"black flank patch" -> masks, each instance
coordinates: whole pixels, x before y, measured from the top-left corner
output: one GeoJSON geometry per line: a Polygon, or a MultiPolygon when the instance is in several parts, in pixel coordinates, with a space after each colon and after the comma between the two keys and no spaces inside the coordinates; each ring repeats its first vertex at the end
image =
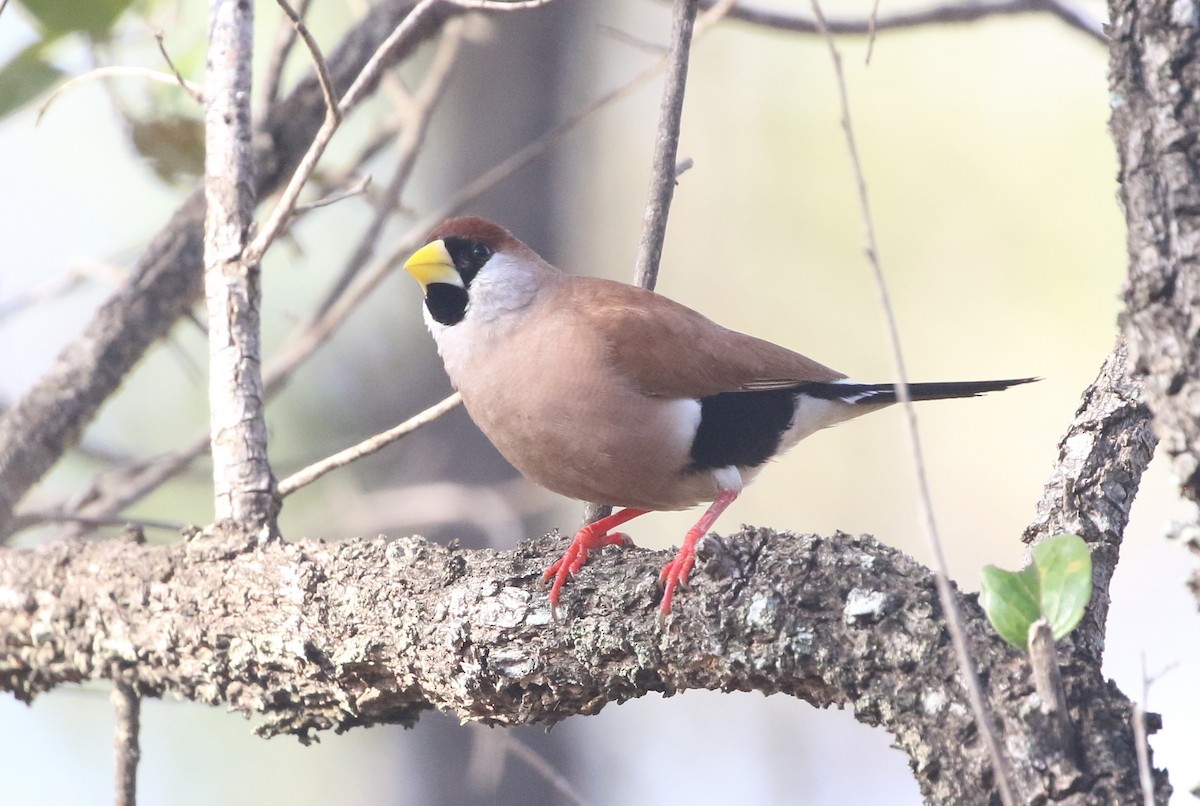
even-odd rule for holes
{"type": "Polygon", "coordinates": [[[763,464],[777,451],[783,434],[791,423],[795,412],[795,389],[777,389],[765,391],[723,393],[701,399],[701,420],[690,451],[691,463],[687,470],[704,471],[728,466],[751,467],[763,464]]]}

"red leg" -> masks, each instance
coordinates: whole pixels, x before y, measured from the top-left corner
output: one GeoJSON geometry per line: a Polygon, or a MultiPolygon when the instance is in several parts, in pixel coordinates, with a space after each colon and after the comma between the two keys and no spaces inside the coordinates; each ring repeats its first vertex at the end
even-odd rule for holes
{"type": "Polygon", "coordinates": [[[611,529],[649,511],[640,509],[626,508],[585,526],[578,531],[561,558],[544,571],[542,581],[555,577],[548,596],[551,606],[551,613],[556,617],[559,593],[566,581],[568,574],[573,575],[586,563],[588,551],[610,545],[624,545],[628,540],[627,536],[621,533],[609,534],[611,529]]]}
{"type": "Polygon", "coordinates": [[[674,589],[685,584],[695,559],[695,545],[711,528],[719,516],[737,497],[738,492],[722,491],[716,498],[701,518],[686,534],[682,545],[675,557],[662,568],[659,577],[660,583],[664,585],[664,592],[660,607],[660,618],[665,618],[669,612],[674,589]]]}

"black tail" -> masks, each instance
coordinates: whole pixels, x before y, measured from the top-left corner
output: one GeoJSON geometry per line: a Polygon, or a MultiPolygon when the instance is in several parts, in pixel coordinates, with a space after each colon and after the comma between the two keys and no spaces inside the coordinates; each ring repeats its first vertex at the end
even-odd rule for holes
{"type": "MultiPolygon", "coordinates": [[[[806,383],[795,390],[801,393],[821,399],[837,400],[856,405],[879,405],[895,403],[898,399],[894,384],[864,384],[851,382],[806,383]]],[[[1012,386],[1038,381],[1038,377],[1002,380],[961,382],[935,382],[908,384],[908,392],[912,400],[917,401],[978,396],[985,393],[1003,390],[1012,386]]]]}

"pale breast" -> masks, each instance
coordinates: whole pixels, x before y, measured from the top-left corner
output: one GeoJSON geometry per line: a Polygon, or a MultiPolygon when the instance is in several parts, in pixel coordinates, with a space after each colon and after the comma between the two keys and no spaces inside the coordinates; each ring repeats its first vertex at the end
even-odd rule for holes
{"type": "Polygon", "coordinates": [[[556,492],[576,499],[649,509],[680,509],[711,499],[717,493],[710,473],[689,472],[691,440],[701,413],[698,401],[644,395],[612,365],[604,340],[596,338],[585,323],[552,311],[539,316],[527,316],[521,326],[490,333],[485,343],[460,354],[443,353],[449,373],[474,421],[510,463],[530,479],[556,492]]]}

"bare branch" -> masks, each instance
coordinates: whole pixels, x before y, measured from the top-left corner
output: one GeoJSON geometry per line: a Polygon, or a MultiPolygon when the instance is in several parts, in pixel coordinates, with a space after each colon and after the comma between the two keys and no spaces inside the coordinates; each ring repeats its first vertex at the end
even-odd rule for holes
{"type": "MultiPolygon", "coordinates": [[[[141,500],[168,481],[186,471],[196,459],[208,453],[210,445],[210,437],[207,431],[197,436],[185,449],[146,460],[137,461],[104,474],[92,481],[81,503],[61,508],[62,519],[71,524],[55,535],[56,539],[68,539],[81,536],[97,526],[104,526],[116,521],[129,522],[129,518],[121,516],[124,511],[141,500]]],[[[36,516],[37,510],[17,509],[13,524],[18,525],[28,516],[36,516]]]]}
{"type": "Polygon", "coordinates": [[[566,802],[579,806],[585,806],[585,802],[568,781],[548,760],[531,747],[518,739],[509,732],[485,729],[477,726],[473,734],[472,752],[467,774],[470,781],[479,781],[482,786],[490,783],[493,791],[503,769],[508,756],[514,756],[522,761],[559,793],[566,802]]]}
{"type": "Polygon", "coordinates": [[[253,4],[238,0],[215,0],[210,7],[210,38],[206,69],[205,162],[205,275],[210,373],[209,399],[216,522],[264,536],[276,536],[279,500],[269,463],[261,371],[260,319],[261,273],[257,256],[247,252],[255,199],[250,99],[253,26],[253,4]]]}
{"type": "Polygon", "coordinates": [[[166,48],[163,33],[159,29],[153,32],[159,50],[164,60],[177,80],[178,84],[199,104],[204,104],[203,92],[190,82],[183,77],[171,58],[166,48]]]}
{"type": "Polygon", "coordinates": [[[669,67],[662,95],[652,168],[648,203],[644,213],[642,234],[635,269],[635,284],[650,290],[655,288],[666,232],[667,220],[676,182],[676,162],[689,57],[698,4],[697,0],[675,0],[673,7],[669,67]]]}
{"type": "Polygon", "coordinates": [[[95,80],[116,77],[136,77],[167,84],[182,86],[192,97],[204,97],[202,88],[176,74],[163,72],[137,66],[115,65],[95,68],[84,74],[71,79],[54,90],[46,99],[39,108],[35,123],[40,123],[47,110],[59,97],[85,83],[95,80]]]}
{"type": "Polygon", "coordinates": [[[278,487],[280,496],[286,496],[311,483],[332,470],[345,466],[356,460],[372,454],[458,407],[462,403],[461,395],[456,392],[443,400],[396,426],[335,454],[295,473],[281,481],[278,487]]]}
{"type": "Polygon", "coordinates": [[[1022,539],[1031,544],[1056,534],[1077,533],[1088,543],[1093,569],[1093,593],[1081,624],[1068,639],[1071,652],[1098,666],[1103,658],[1106,621],[1110,603],[1109,586],[1118,562],[1123,533],[1143,474],[1152,459],[1157,441],[1152,428],[1152,418],[1139,383],[1131,377],[1126,348],[1122,341],[1104,361],[1094,382],[1085,390],[1072,422],[1059,442],[1056,462],[1038,505],[1036,518],[1026,529],[1022,539]]]}
{"type": "Polygon", "coordinates": [[[114,681],[111,697],[115,711],[116,723],[114,735],[115,755],[115,776],[116,792],[115,803],[119,806],[136,806],[136,793],[137,769],[140,759],[140,696],[133,686],[120,680],[114,681]]]}
{"type": "Polygon", "coordinates": [[[417,93],[412,99],[398,144],[399,160],[393,175],[382,196],[375,205],[375,214],[339,275],[316,308],[314,319],[323,316],[343,293],[374,254],[378,240],[387,222],[397,209],[432,119],[432,113],[443,94],[456,61],[463,35],[463,26],[452,20],[446,26],[433,60],[417,93]]]}
{"type": "Polygon", "coordinates": [[[850,116],[849,101],[840,55],[824,19],[818,0],[811,0],[814,16],[830,51],[842,112],[842,125],[853,170],[866,240],[866,254],[880,298],[896,375],[897,399],[904,411],[917,483],[924,530],[934,558],[934,578],[949,632],[967,688],[968,698],[980,732],[986,744],[1001,798],[1006,806],[1015,805],[1010,766],[998,739],[970,651],[961,616],[958,610],[934,513],[914,407],[908,392],[908,380],[898,327],[879,260],[865,178],[859,157],[850,116]]]}
{"type": "Polygon", "coordinates": [[[277,0],[278,4],[284,12],[308,49],[313,62],[320,87],[325,100],[328,111],[336,123],[340,123],[342,113],[338,106],[336,91],[325,60],[315,39],[305,24],[300,13],[293,9],[287,0],[277,0]]]}
{"type": "Polygon", "coordinates": [[[6,299],[0,300],[0,322],[24,311],[33,306],[65,296],[90,281],[99,280],[115,285],[118,280],[124,278],[125,272],[119,267],[101,262],[90,262],[73,266],[58,276],[52,277],[33,287],[6,299]]]}
{"type": "Polygon", "coordinates": [[[867,37],[868,43],[865,58],[865,63],[869,65],[872,56],[876,38],[880,0],[874,0],[871,11],[868,18],[868,26],[867,37]]]}
{"type": "Polygon", "coordinates": [[[23,510],[18,512],[15,521],[19,529],[50,523],[73,523],[93,528],[100,527],[127,527],[132,526],[165,530],[177,534],[187,526],[182,523],[157,519],[122,517],[90,517],[86,515],[52,510],[23,510]]]}
{"type": "MultiPolygon", "coordinates": [[[[583,568],[570,627],[553,625],[538,580],[547,558],[561,546],[556,534],[523,544],[515,551],[462,551],[410,538],[260,545],[199,535],[173,546],[136,545],[125,541],[79,541],[0,551],[0,688],[26,700],[58,685],[109,676],[116,667],[143,695],[178,696],[261,715],[259,732],[312,738],[315,731],[382,723],[410,724],[431,706],[487,725],[552,722],[651,692],[677,693],[689,687],[795,695],[817,706],[843,706],[863,722],[884,727],[908,756],[927,802],[945,804],[984,802],[993,786],[945,629],[932,575],[912,559],[867,537],[804,535],[753,529],[703,543],[690,596],[678,602],[671,627],[660,632],[651,590],[664,553],[633,549],[583,568]]],[[[1064,682],[1078,731],[1089,739],[1078,759],[1083,775],[1070,789],[1028,755],[1020,758],[1028,801],[1072,804],[1134,802],[1139,790],[1130,704],[1094,666],[1065,665],[1064,682]]],[[[995,637],[972,597],[959,597],[975,656],[989,674],[991,703],[1010,742],[1027,743],[1036,699],[1025,658],[995,637]]]]}
{"type": "Polygon", "coordinates": [[[448,0],[446,1],[465,9],[476,10],[505,11],[513,11],[537,8],[546,5],[554,0],[448,0]]]}
{"type": "Polygon", "coordinates": [[[297,216],[310,211],[335,204],[344,200],[365,194],[372,181],[372,177],[368,175],[360,178],[351,186],[342,190],[338,190],[312,202],[297,204],[293,212],[297,216]]]}
{"type": "MultiPolygon", "coordinates": [[[[269,111],[276,101],[284,68],[296,38],[296,28],[290,19],[277,26],[274,40],[268,56],[263,79],[258,95],[258,111],[255,118],[260,125],[265,122],[269,111]]],[[[295,14],[303,20],[311,0],[298,0],[295,7],[295,14]]]]}
{"type": "Polygon", "coordinates": [[[300,193],[340,124],[341,119],[361,101],[369,88],[375,86],[393,49],[423,23],[423,19],[441,0],[419,0],[410,13],[389,35],[368,60],[336,106],[327,107],[326,119],[317,132],[272,211],[254,239],[247,247],[245,254],[247,261],[257,262],[276,238],[291,215],[300,193]]]}
{"type": "Polygon", "coordinates": [[[1146,726],[1146,715],[1145,708],[1148,703],[1150,682],[1147,674],[1144,650],[1141,657],[1142,679],[1141,701],[1134,703],[1132,716],[1143,806],[1156,806],[1152,767],[1149,758],[1149,747],[1146,726]]]}
{"type": "MultiPolygon", "coordinates": [[[[949,2],[919,11],[895,14],[879,18],[851,19],[828,19],[827,25],[831,33],[838,35],[870,35],[875,32],[900,30],[933,25],[970,23],[994,17],[1046,12],[1101,44],[1107,44],[1108,40],[1101,23],[1063,0],[983,0],[979,2],[949,2]]],[[[821,32],[816,20],[783,12],[758,8],[743,3],[735,6],[729,14],[731,18],[780,30],[812,34],[821,32]]],[[[717,6],[716,0],[701,0],[707,6],[717,6]]]]}
{"type": "MultiPolygon", "coordinates": [[[[1180,100],[1180,93],[1193,93],[1198,59],[1192,43],[1194,6],[1178,3],[1159,4],[1129,0],[1109,0],[1112,37],[1109,77],[1113,102],[1110,128],[1119,157],[1120,200],[1127,226],[1128,263],[1121,327],[1129,345],[1132,374],[1142,383],[1158,437],[1178,482],[1181,495],[1200,504],[1200,310],[1195,303],[1200,296],[1200,206],[1197,202],[1200,156],[1187,145],[1200,129],[1200,106],[1180,100]]],[[[1194,572],[1189,586],[1200,601],[1200,572],[1194,572]]]]}

